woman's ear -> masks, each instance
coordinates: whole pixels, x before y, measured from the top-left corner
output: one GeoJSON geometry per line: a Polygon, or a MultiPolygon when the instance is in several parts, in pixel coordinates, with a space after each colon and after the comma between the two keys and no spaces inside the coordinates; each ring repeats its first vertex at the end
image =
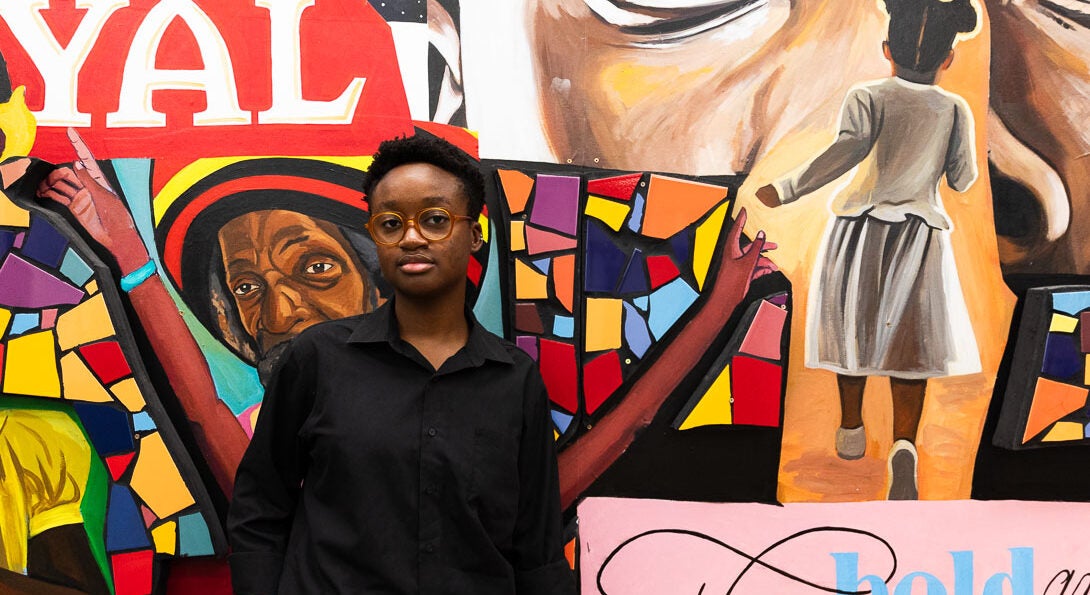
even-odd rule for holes
{"type": "Polygon", "coordinates": [[[951,64],[954,58],[954,50],[951,50],[945,59],[940,66],[938,70],[946,70],[951,64]]]}
{"type": "Polygon", "coordinates": [[[892,58],[890,46],[888,41],[884,41],[882,44],[883,52],[884,57],[892,63],[892,58]]]}

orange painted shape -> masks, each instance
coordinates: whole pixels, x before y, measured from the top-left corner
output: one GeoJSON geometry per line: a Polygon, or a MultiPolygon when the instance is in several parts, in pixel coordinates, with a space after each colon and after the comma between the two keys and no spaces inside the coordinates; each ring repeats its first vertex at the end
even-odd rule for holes
{"type": "Polygon", "coordinates": [[[574,299],[574,280],[575,258],[574,254],[559,256],[553,259],[553,271],[552,278],[556,297],[569,313],[573,311],[574,299]]]}
{"type": "Polygon", "coordinates": [[[520,213],[524,210],[533,187],[534,181],[532,178],[521,172],[513,170],[498,170],[501,183],[509,208],[512,214],[520,213]]]}
{"type": "Polygon", "coordinates": [[[728,194],[728,189],[724,187],[656,175],[652,175],[649,183],[642,229],[643,235],[663,239],[667,239],[703,217],[723,200],[728,194]]]}
{"type": "Polygon", "coordinates": [[[576,541],[577,540],[573,539],[564,546],[564,553],[569,565],[572,570],[575,570],[576,558],[576,541]]]}
{"type": "Polygon", "coordinates": [[[1023,440],[1024,444],[1043,431],[1056,421],[1086,405],[1089,393],[1088,389],[1062,383],[1039,377],[1036,387],[1027,420],[1023,440]]]}

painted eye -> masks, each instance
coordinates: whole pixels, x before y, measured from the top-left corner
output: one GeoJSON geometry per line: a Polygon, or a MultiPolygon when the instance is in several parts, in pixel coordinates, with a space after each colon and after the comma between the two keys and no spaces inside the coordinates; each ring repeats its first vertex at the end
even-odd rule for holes
{"type": "Polygon", "coordinates": [[[233,294],[240,297],[244,297],[249,296],[255,293],[261,288],[259,284],[243,281],[235,284],[232,290],[233,294]]]}
{"type": "Polygon", "coordinates": [[[603,20],[619,28],[622,32],[647,38],[641,41],[648,43],[675,41],[707,31],[728,23],[768,5],[777,0],[585,0],[587,7],[603,20]]]}
{"type": "Polygon", "coordinates": [[[328,272],[336,266],[333,262],[322,262],[316,262],[305,267],[304,271],[309,274],[322,274],[328,272]]]}

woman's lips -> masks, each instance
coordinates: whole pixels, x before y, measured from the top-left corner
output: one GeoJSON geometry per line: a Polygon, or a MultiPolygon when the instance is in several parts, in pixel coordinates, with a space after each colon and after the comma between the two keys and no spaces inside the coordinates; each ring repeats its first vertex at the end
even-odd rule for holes
{"type": "Polygon", "coordinates": [[[405,256],[399,259],[397,265],[399,270],[406,273],[413,274],[417,274],[425,272],[435,267],[434,261],[428,257],[416,255],[405,256]]]}

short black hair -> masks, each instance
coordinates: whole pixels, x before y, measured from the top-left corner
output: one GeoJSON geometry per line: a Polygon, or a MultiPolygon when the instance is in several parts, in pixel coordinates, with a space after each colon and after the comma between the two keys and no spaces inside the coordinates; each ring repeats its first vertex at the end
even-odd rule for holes
{"type": "Polygon", "coordinates": [[[976,9],[970,0],[883,0],[890,18],[887,37],[892,59],[899,67],[920,73],[932,73],[937,71],[952,49],[957,35],[971,32],[976,28],[979,17],[976,9]]]}
{"type": "Polygon", "coordinates": [[[467,215],[475,219],[479,216],[483,207],[485,191],[484,178],[478,162],[456,146],[440,138],[419,130],[414,136],[386,140],[381,143],[363,180],[363,189],[367,203],[371,207],[371,196],[378,183],[392,170],[400,166],[416,163],[426,163],[444,170],[458,178],[467,197],[468,209],[467,215]]]}

